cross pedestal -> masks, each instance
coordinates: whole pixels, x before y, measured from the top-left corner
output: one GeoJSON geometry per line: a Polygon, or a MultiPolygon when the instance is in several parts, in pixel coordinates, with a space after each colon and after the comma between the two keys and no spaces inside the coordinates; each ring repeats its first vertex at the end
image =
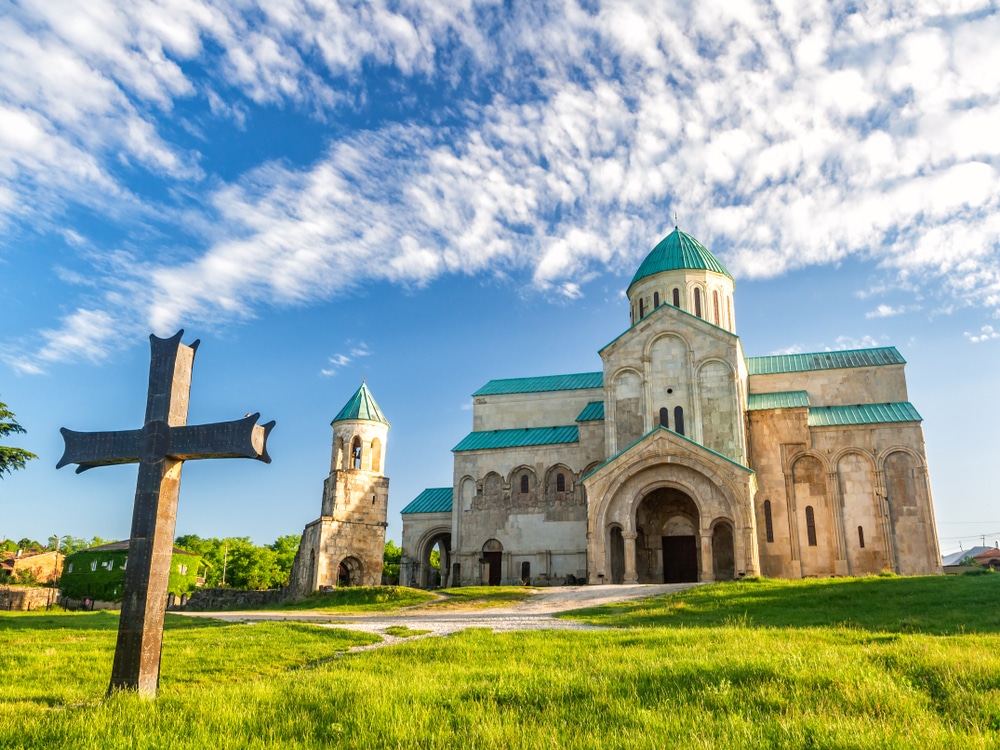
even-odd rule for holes
{"type": "Polygon", "coordinates": [[[84,433],[61,429],[66,449],[56,468],[77,463],[77,473],[99,466],[139,463],[120,622],[109,693],[119,690],[134,690],[147,697],[155,697],[158,685],[163,627],[173,544],[181,471],[184,460],[218,458],[250,458],[270,463],[265,441],[276,423],[256,424],[259,413],[235,421],[194,426],[186,426],[192,368],[198,341],[189,346],[181,344],[182,330],[167,340],[150,335],[151,359],[145,421],[141,430],[84,433]]]}

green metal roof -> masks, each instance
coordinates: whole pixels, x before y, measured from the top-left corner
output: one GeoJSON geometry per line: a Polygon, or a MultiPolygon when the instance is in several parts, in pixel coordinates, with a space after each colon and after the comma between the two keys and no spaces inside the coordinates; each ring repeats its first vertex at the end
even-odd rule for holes
{"type": "Polygon", "coordinates": [[[472,432],[453,448],[453,452],[519,447],[579,442],[579,431],[577,425],[533,428],[512,429],[472,432]]]}
{"type": "Polygon", "coordinates": [[[401,514],[451,512],[453,501],[453,487],[429,488],[423,491],[401,511],[401,514]]]}
{"type": "Polygon", "coordinates": [[[906,364],[905,360],[895,347],[888,347],[795,354],[776,355],[746,358],[749,375],[762,375],[779,373],[889,365],[906,364]]]}
{"type": "Polygon", "coordinates": [[[603,388],[603,372],[591,372],[586,373],[492,380],[471,395],[476,396],[495,395],[595,388],[603,388]]]}
{"type": "Polygon", "coordinates": [[[595,401],[587,404],[575,421],[580,422],[604,420],[605,416],[604,411],[604,401],[595,401]]]}
{"type": "Polygon", "coordinates": [[[789,391],[785,392],[749,394],[747,411],[807,407],[811,405],[806,391],[789,391]]]}
{"type": "Polygon", "coordinates": [[[643,261],[629,285],[629,289],[642,279],[661,272],[683,269],[695,269],[711,271],[733,278],[729,272],[714,255],[697,240],[677,228],[658,243],[643,261]]]}
{"type": "Polygon", "coordinates": [[[364,381],[360,387],[351,398],[334,418],[331,423],[348,420],[359,420],[377,422],[390,426],[367,387],[364,381]]]}
{"type": "Polygon", "coordinates": [[[894,403],[868,404],[845,406],[811,407],[809,411],[808,422],[809,427],[822,426],[837,426],[905,422],[921,422],[922,418],[910,402],[896,402],[894,403]]]}
{"type": "Polygon", "coordinates": [[[755,471],[724,455],[697,442],[686,436],[659,425],[652,430],[635,441],[612,457],[607,460],[582,477],[581,481],[585,480],[607,466],[636,445],[642,442],[651,435],[660,430],[667,432],[687,442],[697,446],[703,450],[749,473],[754,474],[755,471]]]}

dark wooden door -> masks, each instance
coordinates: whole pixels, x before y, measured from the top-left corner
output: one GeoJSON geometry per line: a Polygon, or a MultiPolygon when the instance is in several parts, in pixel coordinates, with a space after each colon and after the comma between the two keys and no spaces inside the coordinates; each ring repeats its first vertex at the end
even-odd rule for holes
{"type": "Polygon", "coordinates": [[[696,544],[696,536],[671,536],[663,538],[663,567],[665,583],[698,582],[698,570],[696,544]]]}
{"type": "Polygon", "coordinates": [[[488,564],[488,583],[492,586],[499,585],[502,578],[502,551],[484,552],[483,555],[488,564]]]}

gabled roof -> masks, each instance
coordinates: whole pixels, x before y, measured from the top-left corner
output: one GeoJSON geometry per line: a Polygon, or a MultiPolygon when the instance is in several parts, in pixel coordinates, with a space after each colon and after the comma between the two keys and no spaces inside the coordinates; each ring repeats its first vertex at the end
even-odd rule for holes
{"type": "Polygon", "coordinates": [[[582,389],[603,387],[603,372],[591,372],[587,373],[492,380],[471,395],[475,396],[496,395],[582,389]]]}
{"type": "Polygon", "coordinates": [[[600,421],[605,419],[604,405],[604,401],[595,401],[587,404],[575,420],[577,422],[600,421]]]}
{"type": "Polygon", "coordinates": [[[341,421],[356,420],[376,422],[389,425],[364,381],[357,391],[334,418],[331,424],[341,421]]]}
{"type": "Polygon", "coordinates": [[[776,355],[746,358],[746,363],[749,375],[762,375],[791,372],[905,364],[905,360],[895,347],[888,347],[809,353],[776,355]]]}
{"type": "Polygon", "coordinates": [[[650,316],[661,311],[671,311],[683,317],[685,316],[692,321],[697,321],[697,325],[707,326],[709,331],[713,329],[723,333],[735,339],[739,339],[739,336],[735,333],[712,323],[706,318],[699,317],[681,308],[675,307],[668,303],[663,303],[649,312],[642,318],[634,322],[624,331],[598,350],[599,355],[600,354],[641,325],[649,321],[650,316]]]}
{"type": "Polygon", "coordinates": [[[645,440],[652,435],[661,430],[693,445],[751,474],[755,474],[755,471],[726,456],[703,445],[681,434],[660,425],[641,437],[609,459],[600,465],[596,467],[582,478],[581,481],[585,480],[610,464],[637,445],[645,440]]]}
{"type": "Polygon", "coordinates": [[[833,406],[813,407],[809,408],[808,423],[809,427],[824,426],[838,426],[906,422],[921,422],[922,418],[910,402],[897,402],[896,403],[864,404],[849,406],[833,406]]]}
{"type": "Polygon", "coordinates": [[[629,289],[642,279],[661,272],[684,269],[707,270],[733,278],[720,261],[703,245],[693,237],[675,228],[675,230],[662,239],[644,259],[629,285],[629,289]]]}
{"type": "Polygon", "coordinates": [[[808,407],[811,405],[806,391],[788,391],[786,392],[764,393],[752,393],[748,395],[747,411],[808,407]]]}
{"type": "Polygon", "coordinates": [[[966,558],[972,558],[979,554],[988,551],[993,548],[983,546],[975,546],[968,550],[964,550],[952,553],[943,557],[942,562],[944,567],[958,565],[966,558]]]}
{"type": "Polygon", "coordinates": [[[400,514],[432,513],[441,512],[451,512],[453,503],[453,487],[429,488],[424,490],[402,510],[400,514]]]}
{"type": "Polygon", "coordinates": [[[533,428],[511,429],[471,432],[457,445],[452,450],[456,452],[567,443],[579,442],[579,430],[577,425],[533,428]]]}

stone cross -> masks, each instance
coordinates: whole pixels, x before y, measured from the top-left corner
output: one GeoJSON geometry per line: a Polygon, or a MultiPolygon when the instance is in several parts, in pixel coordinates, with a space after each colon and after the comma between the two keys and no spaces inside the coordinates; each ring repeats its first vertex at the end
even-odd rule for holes
{"type": "Polygon", "coordinates": [[[155,697],[158,686],[163,627],[172,554],[181,470],[184,460],[216,458],[251,458],[270,463],[265,441],[276,422],[256,425],[259,413],[235,421],[194,426],[186,426],[193,360],[199,341],[188,346],[181,343],[183,329],[167,340],[150,335],[151,359],[145,421],[141,430],[82,433],[62,428],[66,449],[56,468],[77,463],[77,473],[99,466],[139,463],[120,621],[109,694],[119,690],[133,690],[146,697],[155,697]]]}

